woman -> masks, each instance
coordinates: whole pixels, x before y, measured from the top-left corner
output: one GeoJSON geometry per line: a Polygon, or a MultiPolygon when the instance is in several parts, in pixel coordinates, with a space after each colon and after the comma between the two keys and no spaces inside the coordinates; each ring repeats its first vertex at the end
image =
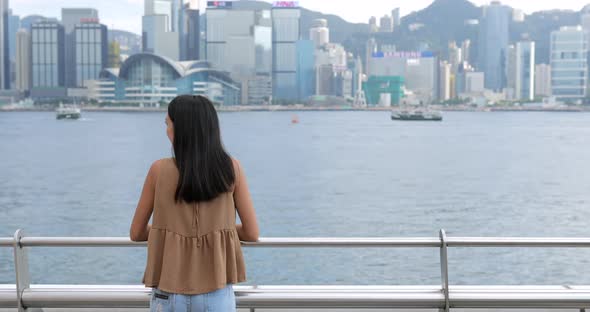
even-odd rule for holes
{"type": "Polygon", "coordinates": [[[244,172],[239,162],[228,155],[222,145],[217,114],[211,102],[206,97],[185,95],[176,97],[169,105],[166,119],[167,135],[173,145],[174,157],[155,161],[149,170],[130,230],[130,238],[134,241],[148,241],[147,265],[142,282],[148,287],[152,287],[151,311],[192,311],[227,312],[236,310],[232,284],[245,281],[245,269],[240,241],[257,241],[259,233],[255,212],[249,192],[244,172]],[[236,210],[242,223],[236,225],[236,210]],[[153,212],[152,226],[147,224],[153,212]]]}

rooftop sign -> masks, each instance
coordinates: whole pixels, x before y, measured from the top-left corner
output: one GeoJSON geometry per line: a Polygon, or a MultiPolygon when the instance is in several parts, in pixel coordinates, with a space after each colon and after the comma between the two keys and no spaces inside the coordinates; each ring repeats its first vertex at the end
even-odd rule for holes
{"type": "Polygon", "coordinates": [[[207,7],[212,8],[231,8],[232,6],[232,1],[207,1],[207,7]]]}
{"type": "Polygon", "coordinates": [[[299,7],[299,2],[297,1],[274,1],[273,3],[273,7],[278,8],[295,8],[299,7]]]}

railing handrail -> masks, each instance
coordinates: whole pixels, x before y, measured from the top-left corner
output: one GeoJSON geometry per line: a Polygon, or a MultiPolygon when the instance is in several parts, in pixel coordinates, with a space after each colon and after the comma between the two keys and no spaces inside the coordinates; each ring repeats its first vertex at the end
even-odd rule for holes
{"type": "MultiPolygon", "coordinates": [[[[397,247],[440,248],[442,244],[440,238],[432,237],[310,237],[274,237],[272,238],[261,238],[256,242],[241,242],[244,247],[333,247],[356,247],[360,248],[369,247],[397,247]]],[[[447,236],[446,243],[448,247],[545,247],[568,248],[583,248],[590,247],[590,237],[571,238],[563,237],[455,237],[447,236]]],[[[145,246],[147,242],[134,242],[126,237],[31,237],[22,237],[19,244],[24,247],[140,247],[145,246]]],[[[5,237],[0,237],[0,247],[13,247],[15,238],[5,237]]]]}
{"type": "MultiPolygon", "coordinates": [[[[306,307],[327,308],[358,307],[437,308],[446,311],[453,307],[475,308],[528,308],[535,307],[566,308],[590,306],[590,286],[468,286],[464,287],[449,285],[447,248],[498,247],[506,248],[519,247],[576,248],[590,248],[590,238],[544,237],[450,237],[441,229],[439,237],[303,237],[261,238],[256,242],[242,242],[243,247],[304,248],[440,248],[441,286],[350,286],[345,290],[336,286],[244,286],[237,287],[238,305],[242,307],[257,308],[271,307],[286,308],[306,307]]],[[[12,247],[14,251],[16,285],[0,285],[0,307],[16,300],[20,312],[25,312],[27,307],[95,307],[104,301],[110,307],[144,307],[148,301],[148,291],[138,286],[129,286],[128,290],[121,293],[115,290],[123,286],[100,286],[85,288],[80,285],[31,285],[26,247],[145,247],[147,242],[133,242],[127,237],[44,237],[24,236],[22,230],[17,230],[13,238],[0,237],[0,247],[12,247]]]]}

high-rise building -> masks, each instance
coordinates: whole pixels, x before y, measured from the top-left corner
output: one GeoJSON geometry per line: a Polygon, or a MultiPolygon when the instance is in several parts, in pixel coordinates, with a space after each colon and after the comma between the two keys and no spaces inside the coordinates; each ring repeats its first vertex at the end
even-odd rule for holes
{"type": "Polygon", "coordinates": [[[328,25],[326,19],[318,19],[314,20],[310,29],[310,39],[315,43],[316,49],[330,42],[329,31],[328,25]]]}
{"type": "Polygon", "coordinates": [[[472,64],[471,55],[471,41],[468,39],[467,39],[463,41],[461,45],[462,59],[461,61],[464,62],[468,62],[466,63],[472,64]]]}
{"type": "Polygon", "coordinates": [[[272,98],[272,88],[267,95],[261,93],[269,90],[267,86],[272,86],[273,69],[272,38],[272,18],[270,10],[253,7],[253,3],[247,1],[239,3],[221,2],[207,8],[206,13],[207,26],[206,39],[206,58],[218,69],[229,72],[232,78],[242,84],[240,102],[244,104],[256,105],[265,104],[260,100],[272,98]]]}
{"type": "Polygon", "coordinates": [[[173,0],[145,0],[144,5],[144,15],[142,18],[142,51],[163,56],[175,60],[179,60],[180,54],[179,32],[175,31],[179,27],[173,21],[173,17],[177,16],[174,4],[173,0]]]}
{"type": "MultiPolygon", "coordinates": [[[[581,15],[581,19],[580,24],[585,32],[587,33],[588,37],[590,37],[590,13],[582,13],[581,15]]],[[[590,43],[590,40],[589,41],[590,43]]]]}
{"type": "Polygon", "coordinates": [[[408,90],[413,91],[419,99],[425,103],[429,103],[438,99],[439,91],[438,83],[439,79],[439,63],[437,55],[430,51],[425,51],[421,52],[415,51],[400,51],[389,53],[385,53],[380,51],[372,55],[369,63],[370,71],[370,76],[390,77],[388,76],[402,77],[408,90]]]}
{"type": "Polygon", "coordinates": [[[535,96],[547,97],[551,96],[551,66],[547,64],[540,64],[535,66],[535,96]]]}
{"type": "Polygon", "coordinates": [[[492,90],[502,90],[506,85],[505,69],[506,59],[506,50],[508,46],[509,38],[509,25],[511,18],[511,8],[503,5],[498,1],[493,1],[490,5],[484,6],[482,18],[480,22],[479,45],[479,64],[478,68],[485,73],[485,87],[492,90]]]}
{"type": "Polygon", "coordinates": [[[297,70],[298,78],[297,78],[299,90],[299,99],[304,100],[312,96],[315,90],[315,61],[314,57],[315,47],[315,43],[310,40],[301,40],[297,42],[298,69],[297,70]]]}
{"type": "Polygon", "coordinates": [[[445,61],[440,63],[439,78],[439,98],[442,102],[451,99],[452,93],[452,87],[451,83],[452,71],[451,72],[452,65],[445,61]]]}
{"type": "Polygon", "coordinates": [[[477,94],[481,95],[485,91],[484,82],[484,72],[477,72],[473,71],[473,68],[461,68],[459,72],[455,75],[455,93],[457,97],[462,97],[466,94],[477,94]]]}
{"type": "Polygon", "coordinates": [[[8,24],[9,34],[9,49],[10,71],[10,80],[11,84],[10,89],[14,89],[16,86],[16,37],[17,31],[21,28],[20,23],[20,16],[12,14],[12,10],[9,10],[9,20],[8,24]]]}
{"type": "Polygon", "coordinates": [[[17,33],[15,42],[16,54],[15,66],[16,80],[15,86],[17,91],[25,92],[29,91],[31,87],[31,37],[29,33],[24,29],[20,29],[17,33]]]}
{"type": "Polygon", "coordinates": [[[75,37],[74,32],[76,25],[83,23],[90,22],[98,23],[99,19],[98,11],[96,9],[88,8],[63,8],[61,12],[62,17],[61,21],[64,28],[65,36],[65,87],[74,87],[77,85],[76,76],[76,66],[75,43],[75,37]]]}
{"type": "Polygon", "coordinates": [[[505,93],[507,98],[512,100],[518,98],[516,94],[516,81],[517,77],[516,70],[516,58],[517,60],[516,47],[513,45],[509,45],[506,51],[506,67],[505,65],[506,84],[505,93]]]}
{"type": "Polygon", "coordinates": [[[529,41],[527,42],[518,42],[515,47],[515,95],[516,99],[525,100],[534,100],[535,66],[535,42],[529,41]]]}
{"type": "Polygon", "coordinates": [[[20,20],[20,16],[12,14],[12,10],[9,10],[9,22],[8,26],[9,32],[9,57],[11,61],[15,61],[16,51],[16,36],[17,32],[21,29],[20,20]]]}
{"type": "Polygon", "coordinates": [[[0,0],[0,89],[10,89],[10,62],[9,51],[10,53],[9,44],[9,0],[0,0]]]}
{"type": "Polygon", "coordinates": [[[335,66],[337,70],[343,70],[347,68],[347,55],[346,51],[342,45],[334,43],[330,43],[321,47],[320,49],[316,49],[315,54],[315,66],[330,64],[335,66]]]}
{"type": "Polygon", "coordinates": [[[451,71],[453,72],[457,72],[458,68],[461,63],[463,59],[462,49],[458,47],[455,41],[451,41],[449,44],[448,50],[449,56],[449,62],[451,66],[451,71]]]}
{"type": "Polygon", "coordinates": [[[392,17],[388,15],[384,15],[380,20],[380,24],[379,31],[381,32],[390,33],[388,32],[393,32],[394,28],[394,22],[392,17]]]}
{"type": "Polygon", "coordinates": [[[584,98],[587,94],[588,72],[588,47],[587,34],[580,25],[575,27],[563,27],[551,33],[551,53],[550,57],[551,63],[551,77],[552,95],[561,100],[575,102],[584,98]]]}
{"type": "Polygon", "coordinates": [[[64,27],[56,22],[44,21],[32,25],[31,28],[32,47],[31,51],[32,55],[31,59],[32,93],[33,97],[54,97],[65,96],[65,36],[64,27]]]}
{"type": "Polygon", "coordinates": [[[394,28],[395,31],[395,28],[401,25],[401,19],[400,12],[400,8],[395,8],[397,9],[392,10],[392,16],[394,28]]]}
{"type": "Polygon", "coordinates": [[[83,87],[85,81],[98,79],[101,71],[108,66],[108,51],[107,26],[97,23],[83,23],[75,26],[74,33],[75,58],[76,62],[75,73],[75,87],[83,87]]]}
{"type": "Polygon", "coordinates": [[[344,77],[344,73],[347,69],[347,54],[343,46],[339,44],[331,43],[323,46],[315,51],[316,86],[317,94],[320,95],[328,95],[339,96],[337,91],[341,89],[338,85],[338,79],[342,80],[344,77]]]}
{"type": "Polygon", "coordinates": [[[180,46],[179,56],[181,61],[190,60],[198,60],[200,57],[200,19],[199,4],[198,0],[178,0],[180,7],[177,14],[178,18],[178,30],[180,46]]]}
{"type": "Polygon", "coordinates": [[[334,87],[335,87],[335,96],[350,99],[353,97],[353,74],[351,70],[344,70],[340,71],[336,72],[334,87]]]}
{"type": "Polygon", "coordinates": [[[375,16],[371,16],[369,20],[369,32],[372,33],[377,32],[379,29],[377,23],[377,18],[375,16]]]}
{"type": "Polygon", "coordinates": [[[335,95],[335,79],[334,65],[330,64],[326,64],[316,67],[316,95],[335,95]]]}
{"type": "Polygon", "coordinates": [[[298,98],[297,85],[297,41],[300,40],[300,22],[301,12],[300,8],[289,5],[283,5],[284,2],[278,2],[273,6],[272,13],[272,35],[273,67],[273,97],[277,99],[294,100],[298,98]]]}

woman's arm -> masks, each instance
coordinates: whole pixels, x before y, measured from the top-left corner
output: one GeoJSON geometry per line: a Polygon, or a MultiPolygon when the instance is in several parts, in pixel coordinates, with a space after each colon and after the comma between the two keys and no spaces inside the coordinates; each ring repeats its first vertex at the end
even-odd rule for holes
{"type": "Polygon", "coordinates": [[[236,179],[234,193],[234,201],[241,223],[241,224],[236,225],[237,232],[240,240],[254,242],[258,240],[259,236],[259,229],[255,211],[244,172],[241,166],[237,160],[234,160],[234,166],[236,174],[236,179]]]}
{"type": "Polygon", "coordinates": [[[155,161],[151,166],[147,175],[143,188],[130,229],[130,239],[136,242],[147,241],[151,227],[148,223],[153,211],[155,192],[157,177],[159,170],[159,161],[155,161]]]}

